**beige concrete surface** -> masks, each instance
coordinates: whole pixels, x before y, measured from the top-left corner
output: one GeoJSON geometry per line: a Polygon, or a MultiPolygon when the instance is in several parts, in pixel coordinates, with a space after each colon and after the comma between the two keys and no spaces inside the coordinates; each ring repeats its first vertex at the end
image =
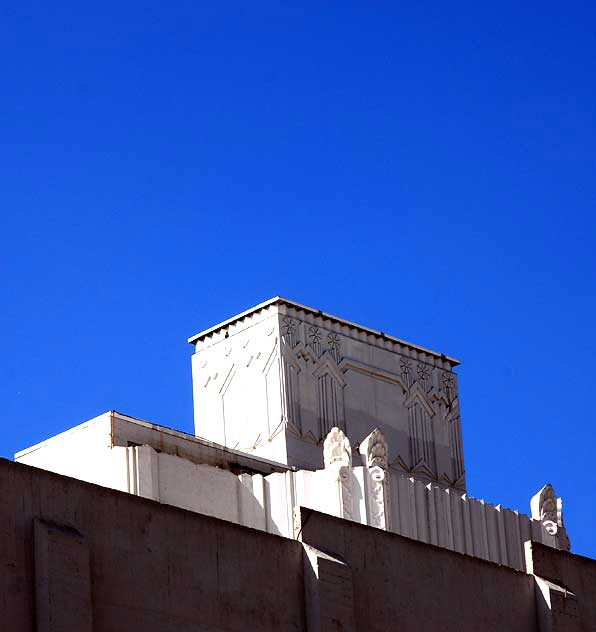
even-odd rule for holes
{"type": "Polygon", "coordinates": [[[271,631],[370,632],[381,631],[584,632],[596,630],[596,561],[534,543],[526,546],[527,567],[535,574],[526,573],[347,520],[303,508],[295,517],[294,529],[301,542],[10,461],[0,461],[0,630],[22,632],[131,632],[222,632],[271,631]]]}
{"type": "Polygon", "coordinates": [[[534,632],[538,630],[534,602],[534,581],[531,576],[508,568],[376,529],[369,528],[306,509],[302,509],[302,541],[328,554],[335,556],[352,568],[354,585],[356,629],[371,632],[385,632],[389,630],[410,630],[418,632],[446,632],[507,630],[507,632],[534,632]]]}
{"type": "MultiPolygon", "coordinates": [[[[63,538],[44,556],[51,560],[45,581],[36,582],[36,565],[34,523],[38,519],[81,534],[89,550],[90,572],[88,581],[92,606],[92,627],[70,627],[71,632],[90,629],[96,632],[148,632],[304,630],[303,552],[300,543],[205,516],[79,481],[27,466],[0,460],[0,596],[1,630],[12,631],[68,632],[59,621],[42,628],[36,626],[36,613],[52,595],[43,586],[55,586],[63,602],[68,600],[68,578],[74,568],[72,560],[84,559],[79,540],[63,538]]],[[[85,595],[80,580],[75,582],[77,595],[85,595]]],[[[81,612],[80,623],[87,622],[86,614],[81,612]]],[[[69,621],[76,620],[76,612],[71,614],[69,621]]],[[[81,597],[74,602],[85,605],[81,597]]],[[[46,611],[53,610],[48,601],[46,611]]]]}

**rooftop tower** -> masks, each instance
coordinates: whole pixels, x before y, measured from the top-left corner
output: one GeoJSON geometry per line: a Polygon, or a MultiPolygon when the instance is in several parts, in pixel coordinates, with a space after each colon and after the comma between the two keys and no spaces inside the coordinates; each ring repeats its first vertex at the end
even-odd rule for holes
{"type": "Polygon", "coordinates": [[[189,338],[196,350],[192,357],[195,430],[197,436],[239,450],[299,468],[318,469],[322,467],[322,444],[332,427],[339,427],[357,445],[376,428],[382,431],[390,448],[389,467],[412,477],[465,491],[465,477],[456,373],[452,372],[458,360],[280,297],[275,297],[189,338]]]}

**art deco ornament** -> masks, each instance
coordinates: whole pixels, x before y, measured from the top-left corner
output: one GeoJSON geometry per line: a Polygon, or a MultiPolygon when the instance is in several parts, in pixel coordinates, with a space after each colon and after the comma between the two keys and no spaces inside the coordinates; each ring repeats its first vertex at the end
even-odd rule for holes
{"type": "Polygon", "coordinates": [[[367,467],[370,469],[378,467],[384,470],[388,469],[388,446],[385,438],[380,429],[376,428],[360,443],[360,453],[365,457],[367,467]]]}
{"type": "Polygon", "coordinates": [[[337,427],[333,427],[328,434],[324,442],[324,457],[325,469],[332,465],[340,465],[346,467],[351,467],[352,461],[352,456],[351,447],[348,439],[342,430],[337,427]]]}
{"type": "Polygon", "coordinates": [[[531,499],[531,510],[532,518],[541,521],[547,533],[554,536],[558,533],[560,527],[563,527],[562,510],[562,499],[556,497],[553,487],[548,483],[531,499]]]}

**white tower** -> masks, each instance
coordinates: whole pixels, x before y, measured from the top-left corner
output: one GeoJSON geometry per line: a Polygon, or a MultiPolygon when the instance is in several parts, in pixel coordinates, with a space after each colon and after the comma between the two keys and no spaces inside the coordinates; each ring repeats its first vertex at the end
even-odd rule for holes
{"type": "Polygon", "coordinates": [[[356,445],[376,428],[381,428],[390,447],[389,464],[406,475],[465,490],[465,479],[456,375],[451,370],[459,364],[457,360],[282,298],[276,297],[194,336],[188,341],[196,347],[192,359],[196,435],[218,443],[296,467],[314,469],[322,467],[322,442],[333,426],[341,427],[356,445]]]}

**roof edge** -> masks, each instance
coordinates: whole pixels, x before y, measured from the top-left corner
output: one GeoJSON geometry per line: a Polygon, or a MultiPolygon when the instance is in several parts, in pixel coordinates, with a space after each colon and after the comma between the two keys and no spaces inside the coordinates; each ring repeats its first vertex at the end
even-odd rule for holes
{"type": "Polygon", "coordinates": [[[239,320],[268,307],[281,304],[289,306],[355,329],[361,332],[374,335],[382,339],[403,345],[415,350],[420,351],[449,362],[454,367],[462,363],[457,359],[446,355],[403,340],[373,329],[324,312],[284,298],[280,296],[276,296],[198,333],[188,339],[188,344],[195,344],[201,339],[222,329],[239,320]]]}

